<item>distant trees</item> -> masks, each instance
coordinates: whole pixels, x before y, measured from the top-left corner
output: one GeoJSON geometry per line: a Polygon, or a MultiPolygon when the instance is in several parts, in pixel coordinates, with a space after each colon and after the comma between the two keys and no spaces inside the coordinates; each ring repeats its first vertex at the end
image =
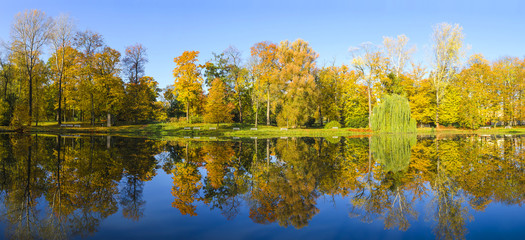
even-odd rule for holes
{"type": "Polygon", "coordinates": [[[21,58],[25,72],[28,77],[28,110],[29,120],[28,124],[30,125],[33,111],[33,83],[35,76],[35,68],[39,62],[39,57],[42,53],[44,45],[46,44],[50,36],[49,30],[52,26],[52,19],[48,17],[42,12],[38,10],[27,10],[24,12],[16,15],[11,30],[11,36],[13,40],[13,51],[21,58]]]}
{"type": "Polygon", "coordinates": [[[147,59],[146,49],[140,43],[126,48],[126,54],[121,60],[121,53],[105,44],[101,34],[91,31],[75,31],[73,22],[67,15],[61,15],[54,19],[37,10],[29,10],[15,16],[11,33],[11,42],[0,44],[0,87],[1,91],[0,106],[0,124],[20,128],[32,122],[38,124],[39,120],[57,120],[59,124],[65,121],[88,121],[93,125],[98,121],[105,122],[108,127],[112,126],[116,121],[127,122],[166,120],[166,104],[157,100],[161,89],[153,78],[144,76],[147,59]],[[50,57],[45,61],[39,58],[48,46],[50,51],[50,57]],[[128,83],[123,82],[121,74],[128,78],[128,83]]]}
{"type": "Polygon", "coordinates": [[[229,108],[227,119],[232,122],[274,125],[293,127],[321,126],[334,120],[347,127],[372,129],[373,108],[386,101],[389,95],[398,95],[408,99],[411,115],[419,125],[435,126],[444,125],[475,129],[488,124],[518,125],[524,122],[525,58],[504,57],[492,62],[487,60],[480,54],[474,54],[463,64],[463,37],[461,26],[442,23],[435,26],[432,38],[432,64],[428,67],[411,59],[416,47],[410,46],[408,36],[384,37],[380,46],[369,42],[351,50],[352,62],[340,65],[318,65],[319,54],[305,40],[283,41],[278,44],[266,41],[256,43],[251,47],[248,59],[243,59],[241,51],[231,46],[200,64],[198,51],[186,51],[174,59],[174,83],[161,89],[157,81],[146,74],[147,51],[140,42],[127,47],[123,53],[107,45],[100,34],[89,30],[75,32],[71,18],[63,15],[53,19],[35,9],[16,15],[12,28],[10,42],[2,44],[0,51],[0,124],[20,127],[43,120],[74,121],[104,122],[108,127],[118,122],[173,121],[185,115],[185,122],[217,122],[212,105],[220,102],[229,108]],[[225,91],[218,94],[214,83],[218,79],[225,91]],[[49,45],[50,57],[45,61],[40,58],[49,45]]]}

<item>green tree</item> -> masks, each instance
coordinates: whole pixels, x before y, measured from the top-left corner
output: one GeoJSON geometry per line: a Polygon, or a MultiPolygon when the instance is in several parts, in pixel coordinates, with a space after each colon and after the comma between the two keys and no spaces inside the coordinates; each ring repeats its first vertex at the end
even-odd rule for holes
{"type": "Polygon", "coordinates": [[[399,95],[393,94],[395,95],[387,95],[383,96],[382,101],[375,106],[373,111],[372,118],[372,130],[382,132],[393,133],[412,132],[416,132],[416,122],[411,116],[411,111],[408,100],[404,97],[399,95]]]}

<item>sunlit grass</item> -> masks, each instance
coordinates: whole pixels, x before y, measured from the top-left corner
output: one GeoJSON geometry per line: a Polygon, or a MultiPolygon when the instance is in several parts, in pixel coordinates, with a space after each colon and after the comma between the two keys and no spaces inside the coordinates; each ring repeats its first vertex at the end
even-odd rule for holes
{"type": "MultiPolygon", "coordinates": [[[[253,124],[226,123],[222,124],[198,123],[193,124],[183,123],[160,123],[138,124],[119,125],[110,127],[106,127],[103,123],[98,123],[93,126],[87,122],[70,122],[62,123],[68,125],[62,127],[56,122],[39,122],[38,126],[33,125],[28,131],[42,133],[79,134],[108,134],[126,136],[157,138],[173,138],[218,137],[240,137],[244,138],[255,137],[261,138],[284,137],[328,137],[351,136],[366,136],[374,134],[367,129],[360,129],[344,128],[334,129],[312,128],[290,128],[286,129],[275,126],[258,125],[257,130],[253,124]]],[[[516,134],[525,133],[525,128],[521,127],[508,128],[502,127],[496,128],[472,130],[467,129],[443,128],[438,131],[432,128],[418,128],[417,133],[422,134],[516,134]]],[[[12,131],[13,129],[5,126],[1,126],[0,131],[12,131]]]]}

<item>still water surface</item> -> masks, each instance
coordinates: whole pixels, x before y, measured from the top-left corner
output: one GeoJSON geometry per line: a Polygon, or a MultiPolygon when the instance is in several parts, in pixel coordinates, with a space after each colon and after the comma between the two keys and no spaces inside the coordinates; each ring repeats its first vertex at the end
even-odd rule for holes
{"type": "Polygon", "coordinates": [[[123,239],[169,238],[192,239],[493,239],[522,239],[525,234],[525,154],[525,136],[448,136],[430,137],[406,135],[347,138],[298,138],[221,140],[169,141],[103,136],[69,136],[1,134],[0,142],[0,237],[11,239],[68,239],[72,238],[123,239]]]}

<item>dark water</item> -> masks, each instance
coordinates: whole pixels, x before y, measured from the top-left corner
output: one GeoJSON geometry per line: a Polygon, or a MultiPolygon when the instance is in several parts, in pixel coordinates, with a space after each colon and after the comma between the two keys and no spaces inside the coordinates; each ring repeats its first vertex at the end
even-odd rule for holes
{"type": "Polygon", "coordinates": [[[21,136],[0,134],[0,237],[15,239],[68,239],[72,238],[135,239],[177,238],[182,239],[488,239],[522,239],[525,234],[525,151],[525,136],[443,136],[437,137],[392,136],[353,138],[248,139],[236,140],[161,141],[144,139],[101,136],[65,136],[41,135],[21,136]]]}

